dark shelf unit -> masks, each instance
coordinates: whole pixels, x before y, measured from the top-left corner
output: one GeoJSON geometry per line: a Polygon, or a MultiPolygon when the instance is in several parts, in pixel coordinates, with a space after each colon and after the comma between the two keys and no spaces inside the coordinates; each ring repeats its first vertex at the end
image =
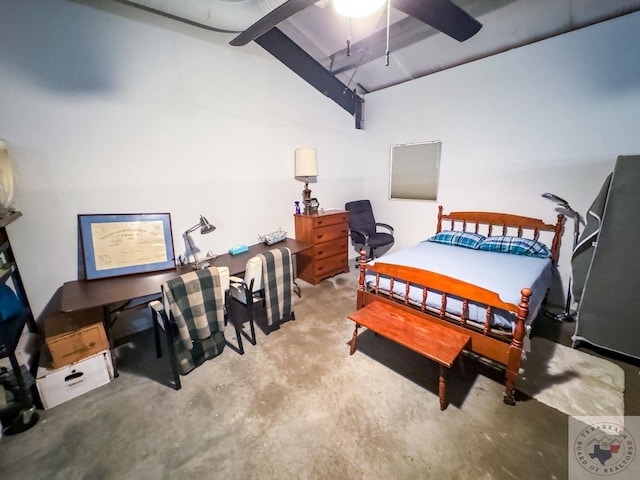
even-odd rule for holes
{"type": "Polygon", "coordinates": [[[13,287],[25,311],[27,326],[30,332],[36,333],[38,330],[28,300],[20,274],[6,229],[5,227],[23,215],[20,211],[15,211],[0,219],[0,284],[4,284],[10,279],[13,287]]]}
{"type": "MultiPolygon", "coordinates": [[[[27,370],[21,369],[15,354],[18,345],[26,324],[31,332],[37,332],[37,327],[25,291],[5,227],[22,215],[20,211],[15,211],[0,219],[0,285],[10,282],[10,286],[14,289],[22,307],[21,313],[4,321],[0,321],[0,358],[9,358],[12,370],[11,390],[14,395],[13,401],[0,410],[0,417],[2,421],[3,433],[9,434],[21,432],[34,425],[38,419],[30,390],[33,385],[31,379],[26,377],[30,375],[27,370]]],[[[6,388],[6,385],[0,385],[0,388],[6,388]]],[[[2,376],[8,376],[4,372],[2,376]]]]}

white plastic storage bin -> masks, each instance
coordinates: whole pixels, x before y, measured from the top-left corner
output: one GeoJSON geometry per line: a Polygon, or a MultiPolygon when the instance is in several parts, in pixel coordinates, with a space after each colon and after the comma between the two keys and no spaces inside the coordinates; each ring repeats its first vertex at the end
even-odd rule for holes
{"type": "Polygon", "coordinates": [[[37,373],[36,384],[44,409],[49,409],[110,382],[113,377],[113,369],[110,351],[105,350],[77,362],[55,370],[40,366],[37,373]]]}

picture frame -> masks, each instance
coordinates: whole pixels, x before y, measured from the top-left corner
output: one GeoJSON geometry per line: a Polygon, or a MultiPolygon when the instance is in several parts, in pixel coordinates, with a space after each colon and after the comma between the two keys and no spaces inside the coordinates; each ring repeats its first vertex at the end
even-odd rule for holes
{"type": "Polygon", "coordinates": [[[311,198],[309,202],[309,209],[311,214],[317,214],[319,209],[319,203],[317,199],[318,198],[311,198]]]}
{"type": "Polygon", "coordinates": [[[78,214],[78,223],[85,276],[88,280],[171,269],[175,267],[175,258],[170,213],[147,213],[143,214],[78,214]]]}

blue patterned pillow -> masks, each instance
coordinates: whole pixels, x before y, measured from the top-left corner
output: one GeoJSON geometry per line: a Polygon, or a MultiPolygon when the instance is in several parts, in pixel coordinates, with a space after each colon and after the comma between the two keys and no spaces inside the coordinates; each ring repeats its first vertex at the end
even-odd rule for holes
{"type": "Polygon", "coordinates": [[[483,235],[470,232],[458,231],[442,231],[430,238],[426,241],[448,245],[456,246],[473,249],[477,249],[478,247],[485,238],[483,235]]]}
{"type": "Polygon", "coordinates": [[[519,255],[530,256],[540,258],[547,258],[551,257],[551,253],[547,246],[536,240],[511,236],[493,236],[487,238],[479,245],[478,249],[481,250],[519,255]]]}

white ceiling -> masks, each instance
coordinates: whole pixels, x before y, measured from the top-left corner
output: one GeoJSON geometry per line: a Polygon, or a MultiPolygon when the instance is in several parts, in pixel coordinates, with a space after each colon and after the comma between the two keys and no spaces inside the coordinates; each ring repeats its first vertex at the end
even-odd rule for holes
{"type": "MultiPolygon", "coordinates": [[[[389,65],[385,66],[386,34],[386,13],[385,8],[368,17],[350,20],[351,56],[347,56],[346,43],[349,30],[347,19],[334,11],[330,0],[322,0],[278,24],[280,30],[351,89],[362,95],[435,72],[639,10],[640,0],[452,0],[484,25],[475,36],[463,42],[459,42],[395,9],[391,8],[390,51],[389,65]]],[[[129,2],[210,28],[228,31],[243,31],[264,15],[284,2],[284,0],[134,0],[129,2]]]]}

